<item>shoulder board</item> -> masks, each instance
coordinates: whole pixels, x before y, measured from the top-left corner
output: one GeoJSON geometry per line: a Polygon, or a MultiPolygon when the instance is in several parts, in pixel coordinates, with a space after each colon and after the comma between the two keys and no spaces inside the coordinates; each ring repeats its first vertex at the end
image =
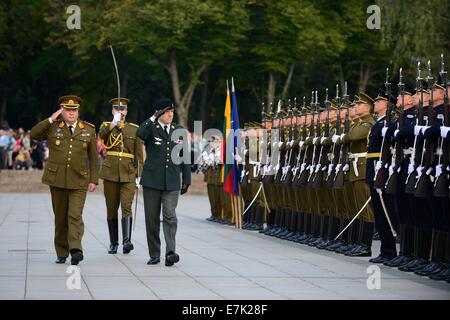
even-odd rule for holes
{"type": "Polygon", "coordinates": [[[128,123],[132,126],[138,128],[139,126],[139,125],[132,123],[128,123]]]}
{"type": "Polygon", "coordinates": [[[83,120],[83,123],[89,126],[90,126],[95,129],[95,125],[92,124],[88,122],[83,120]]]}
{"type": "Polygon", "coordinates": [[[108,125],[112,122],[108,121],[104,121],[102,124],[102,126],[104,125],[108,125]]]}

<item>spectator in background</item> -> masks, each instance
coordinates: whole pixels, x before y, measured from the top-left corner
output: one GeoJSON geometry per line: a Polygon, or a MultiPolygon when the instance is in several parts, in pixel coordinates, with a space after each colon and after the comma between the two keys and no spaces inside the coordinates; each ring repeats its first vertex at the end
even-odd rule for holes
{"type": "Polygon", "coordinates": [[[6,169],[7,167],[7,148],[9,140],[9,139],[6,133],[3,129],[0,129],[0,170],[6,169]]]}
{"type": "Polygon", "coordinates": [[[32,140],[31,142],[32,150],[31,156],[32,164],[32,168],[35,169],[42,170],[45,157],[45,148],[43,144],[43,142],[39,141],[32,140]]]}
{"type": "Polygon", "coordinates": [[[9,129],[7,136],[8,143],[6,148],[7,156],[7,168],[9,169],[13,169],[13,156],[12,158],[14,146],[16,141],[14,136],[15,136],[13,129],[9,129]]]}
{"type": "Polygon", "coordinates": [[[98,136],[97,139],[97,148],[99,159],[99,164],[101,168],[106,157],[106,148],[104,144],[103,143],[102,139],[98,136]]]}
{"type": "Polygon", "coordinates": [[[24,147],[21,147],[15,161],[15,169],[18,170],[28,170],[29,168],[29,154],[25,149],[24,147]]]}

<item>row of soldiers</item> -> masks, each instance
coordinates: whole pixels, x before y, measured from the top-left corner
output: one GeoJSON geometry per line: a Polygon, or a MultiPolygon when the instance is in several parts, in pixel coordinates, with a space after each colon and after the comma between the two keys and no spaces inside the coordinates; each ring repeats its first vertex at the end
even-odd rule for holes
{"type": "MultiPolygon", "coordinates": [[[[280,101],[275,113],[269,105],[268,110],[263,110],[261,123],[249,123],[241,133],[243,141],[241,185],[241,195],[245,203],[244,228],[258,230],[264,234],[355,257],[370,257],[374,227],[378,231],[381,242],[380,255],[369,260],[434,279],[450,281],[450,256],[449,155],[450,127],[447,78],[442,60],[438,80],[434,81],[429,63],[427,78],[422,78],[419,62],[415,88],[405,83],[400,69],[397,98],[392,93],[387,69],[386,82],[375,99],[362,92],[358,94],[350,102],[346,84],[342,98],[336,85],[336,98],[328,101],[328,89],[323,105],[318,102],[317,92],[313,92],[310,105],[306,106],[304,97],[302,107],[289,103],[285,109],[280,101]],[[396,235],[400,235],[400,251],[396,252],[396,235]]],[[[208,164],[205,177],[207,181],[212,213],[210,220],[225,223],[231,219],[230,198],[221,188],[220,142],[207,153],[208,164]]]]}

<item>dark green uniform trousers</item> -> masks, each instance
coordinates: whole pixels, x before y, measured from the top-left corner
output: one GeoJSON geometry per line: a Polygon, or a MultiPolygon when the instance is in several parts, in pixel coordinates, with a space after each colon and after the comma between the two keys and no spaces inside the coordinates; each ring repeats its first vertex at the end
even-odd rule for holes
{"type": "Polygon", "coordinates": [[[163,191],[151,188],[144,187],[143,190],[146,229],[149,252],[150,257],[155,258],[160,257],[161,249],[161,244],[159,235],[160,231],[160,219],[161,209],[162,207],[163,221],[163,231],[166,244],[166,254],[171,251],[175,252],[176,243],[175,239],[177,228],[177,219],[175,210],[178,202],[179,190],[171,191],[163,191]]]}
{"type": "Polygon", "coordinates": [[[118,219],[118,210],[120,204],[123,218],[132,217],[132,207],[133,199],[135,194],[136,186],[135,182],[115,182],[107,180],[104,180],[104,193],[106,202],[107,210],[107,219],[118,219]]]}
{"type": "Polygon", "coordinates": [[[58,257],[68,257],[70,250],[75,249],[82,250],[81,240],[84,233],[84,224],[82,218],[83,209],[87,193],[87,189],[67,189],[52,187],[50,188],[53,210],[55,217],[55,232],[54,243],[56,251],[58,257]]]}

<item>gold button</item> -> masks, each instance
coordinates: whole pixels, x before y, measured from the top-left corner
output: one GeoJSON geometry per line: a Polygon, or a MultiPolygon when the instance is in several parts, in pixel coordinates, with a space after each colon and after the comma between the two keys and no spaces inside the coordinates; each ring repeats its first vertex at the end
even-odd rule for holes
{"type": "Polygon", "coordinates": [[[121,158],[118,159],[121,160],[121,158]]]}
{"type": "Polygon", "coordinates": [[[70,140],[71,141],[73,141],[72,137],[70,140]]]}
{"type": "Polygon", "coordinates": [[[71,151],[69,151],[69,154],[71,154],[71,151]]]}
{"type": "Polygon", "coordinates": [[[169,156],[169,153],[167,153],[167,156],[169,156]]]}
{"type": "Polygon", "coordinates": [[[167,145],[169,145],[169,142],[167,142],[167,145]]]}
{"type": "Polygon", "coordinates": [[[72,160],[70,159],[72,158],[68,158],[68,161],[72,160]]]}
{"type": "Polygon", "coordinates": [[[166,159],[166,162],[169,162],[169,159],[166,159]]]}
{"type": "Polygon", "coordinates": [[[166,168],[168,168],[168,165],[166,165],[166,168]]]}
{"type": "Polygon", "coordinates": [[[72,148],[72,145],[68,146],[71,148],[72,148]]]}
{"type": "Polygon", "coordinates": [[[70,164],[68,164],[67,167],[70,167],[70,164]]]}
{"type": "Polygon", "coordinates": [[[167,151],[169,151],[169,147],[167,147],[167,151]]]}

